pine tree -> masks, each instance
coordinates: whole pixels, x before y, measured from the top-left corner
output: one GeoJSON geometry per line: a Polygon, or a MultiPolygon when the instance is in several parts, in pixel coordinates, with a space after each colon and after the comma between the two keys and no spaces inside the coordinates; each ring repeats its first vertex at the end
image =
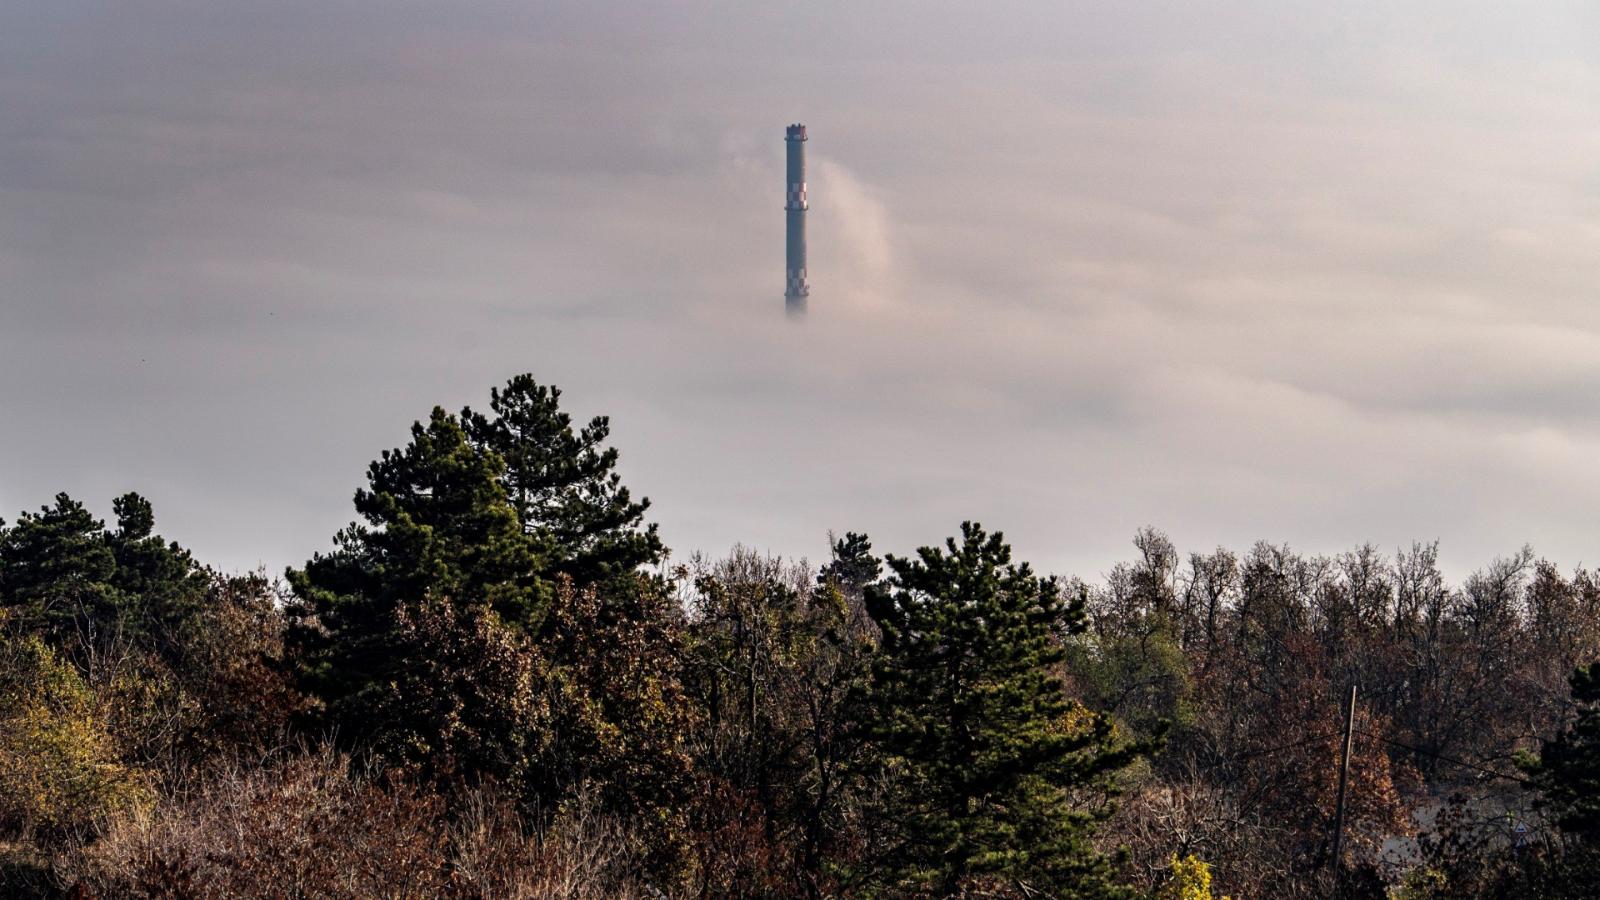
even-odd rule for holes
{"type": "Polygon", "coordinates": [[[504,419],[458,418],[436,407],[428,422],[413,425],[410,445],[384,454],[368,468],[368,487],[355,493],[360,520],[337,533],[334,549],[288,575],[295,595],[288,639],[301,666],[300,685],[321,703],[319,726],[386,761],[417,766],[426,775],[490,776],[520,791],[528,803],[547,810],[585,782],[595,783],[609,809],[647,810],[663,823],[667,807],[683,798],[685,758],[677,744],[684,707],[676,671],[676,624],[661,580],[631,570],[646,557],[625,552],[656,540],[654,529],[635,530],[643,506],[631,503],[610,472],[616,453],[593,450],[604,429],[567,442],[556,427],[555,392],[520,378],[494,401],[504,419]],[[576,512],[602,487],[624,511],[608,518],[576,512]],[[492,440],[475,440],[469,430],[492,436],[517,421],[502,446],[520,462],[514,470],[492,440]],[[607,575],[602,584],[574,588],[572,568],[607,575]],[[600,486],[572,487],[601,474],[600,486]],[[562,484],[577,498],[561,498],[562,484]]]}
{"type": "Polygon", "coordinates": [[[840,589],[859,595],[863,593],[867,587],[877,581],[882,571],[882,560],[873,555],[870,541],[866,534],[848,532],[844,537],[834,541],[830,561],[820,572],[818,578],[819,585],[833,584],[840,589]]]}
{"type": "Polygon", "coordinates": [[[1587,847],[1600,850],[1600,662],[1575,669],[1571,677],[1572,698],[1579,711],[1576,719],[1567,730],[1546,745],[1539,759],[1523,761],[1525,768],[1529,770],[1547,808],[1555,813],[1557,823],[1561,830],[1587,847]]]}
{"type": "Polygon", "coordinates": [[[186,550],[153,534],[155,520],[151,504],[137,493],[128,493],[113,501],[119,527],[110,531],[79,502],[59,493],[53,506],[22,515],[11,529],[0,529],[0,607],[10,608],[13,627],[42,636],[51,646],[66,651],[82,667],[86,656],[115,641],[159,653],[170,661],[176,652],[176,635],[203,610],[211,579],[186,550]]]}
{"type": "Polygon", "coordinates": [[[1068,699],[1058,672],[1064,635],[1084,628],[1083,600],[1068,602],[1053,579],[1041,579],[1025,564],[1012,564],[1010,546],[973,523],[965,523],[960,541],[951,538],[944,549],[922,547],[915,559],[887,557],[893,577],[867,595],[869,608],[883,635],[873,681],[877,744],[888,760],[893,793],[884,827],[897,829],[898,840],[881,862],[883,873],[903,886],[950,895],[995,881],[1057,897],[1117,897],[1128,893],[1113,882],[1109,861],[1090,847],[1090,832],[1099,814],[1076,809],[1068,800],[1071,790],[1105,787],[1109,776],[1145,748],[1114,745],[1110,722],[1068,699]]]}
{"type": "Polygon", "coordinates": [[[1600,662],[1577,668],[1570,677],[1571,697],[1577,708],[1577,718],[1553,740],[1547,743],[1537,758],[1525,756],[1517,762],[1531,776],[1526,785],[1540,793],[1539,805],[1551,814],[1563,840],[1548,842],[1543,853],[1518,853],[1502,871],[1495,896],[1536,896],[1553,900],[1600,897],[1600,662]]]}
{"type": "Polygon", "coordinates": [[[42,636],[55,647],[65,646],[81,633],[115,622],[118,603],[111,582],[116,570],[116,560],[105,539],[104,523],[94,518],[82,504],[63,493],[56,495],[55,504],[36,513],[22,513],[15,525],[0,535],[0,602],[12,611],[11,622],[24,631],[42,636]]]}
{"type": "Polygon", "coordinates": [[[660,561],[666,555],[655,525],[642,523],[649,499],[634,502],[615,470],[619,453],[603,445],[611,430],[607,416],[594,417],[584,428],[574,430],[570,415],[560,410],[560,388],[539,385],[529,374],[513,377],[503,389],[492,389],[489,415],[464,408],[461,418],[475,447],[498,454],[506,464],[500,480],[525,530],[544,533],[554,545],[554,570],[570,576],[581,585],[608,575],[623,573],[660,561]]]}
{"type": "MultiPolygon", "coordinates": [[[[479,645],[480,657],[500,659],[510,654],[495,629],[536,630],[553,589],[542,573],[543,547],[522,529],[501,484],[501,459],[470,444],[457,418],[436,407],[427,425],[415,423],[408,447],[386,452],[368,468],[369,488],[356,492],[355,506],[365,522],[352,523],[335,536],[335,550],[287,574],[298,601],[291,609],[289,640],[302,664],[301,687],[322,702],[323,724],[349,743],[381,749],[387,757],[437,764],[512,757],[511,752],[466,751],[438,733],[437,720],[468,704],[457,695],[479,690],[471,681],[475,654],[462,647],[479,645]],[[458,672],[433,689],[453,693],[451,698],[400,697],[422,667],[451,668],[458,672]],[[445,658],[420,660],[408,653],[429,630],[449,630],[433,644],[445,658]]],[[[474,746],[514,747],[521,738],[509,732],[497,739],[475,734],[464,736],[474,746]]],[[[522,716],[505,709],[502,722],[512,731],[522,716]]],[[[495,716],[483,712],[475,717],[493,723],[495,716]]]]}
{"type": "Polygon", "coordinates": [[[802,869],[810,880],[813,897],[835,894],[831,859],[841,847],[860,841],[851,812],[868,792],[863,771],[871,767],[868,729],[864,725],[862,689],[869,683],[878,632],[865,608],[864,594],[880,577],[883,561],[874,555],[867,535],[851,532],[834,541],[830,561],[819,571],[804,621],[808,642],[792,678],[802,717],[809,771],[804,786],[802,869]]]}
{"type": "Polygon", "coordinates": [[[132,491],[113,500],[113,510],[117,518],[117,528],[106,532],[105,539],[117,564],[111,582],[121,596],[136,636],[170,663],[181,653],[180,634],[208,608],[213,580],[187,550],[154,534],[155,517],[150,501],[132,491]]]}

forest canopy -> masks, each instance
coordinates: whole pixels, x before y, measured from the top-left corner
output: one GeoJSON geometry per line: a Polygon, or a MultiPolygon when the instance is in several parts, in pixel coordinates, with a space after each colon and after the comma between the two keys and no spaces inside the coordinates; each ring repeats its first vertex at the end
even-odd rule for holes
{"type": "Polygon", "coordinates": [[[1095,581],[1042,574],[1015,556],[1003,533],[965,521],[896,556],[855,531],[832,536],[830,557],[815,565],[735,547],[725,557],[671,557],[648,513],[621,480],[605,416],[575,422],[559,390],[523,374],[492,390],[484,409],[432,410],[403,446],[379,452],[354,496],[354,519],[312,558],[282,574],[219,572],[158,531],[154,502],[133,492],[113,499],[108,522],[65,493],[0,525],[0,894],[45,897],[1187,897],[1592,897],[1600,883],[1600,578],[1517,550],[1451,585],[1431,544],[1310,556],[1270,542],[1184,554],[1153,527],[1134,534],[1131,557],[1095,581]]]}

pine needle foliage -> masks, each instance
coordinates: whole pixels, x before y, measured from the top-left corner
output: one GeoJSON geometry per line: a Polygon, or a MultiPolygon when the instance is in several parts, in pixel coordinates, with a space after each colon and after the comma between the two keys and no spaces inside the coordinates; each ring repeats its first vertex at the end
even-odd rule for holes
{"type": "Polygon", "coordinates": [[[1562,832],[1588,848],[1600,849],[1600,662],[1575,669],[1571,677],[1572,700],[1577,705],[1578,715],[1570,727],[1545,746],[1539,758],[1524,761],[1523,766],[1532,776],[1533,785],[1541,791],[1543,804],[1553,813],[1562,832]]]}
{"type": "Polygon", "coordinates": [[[634,501],[616,470],[618,451],[605,445],[610,432],[609,417],[598,416],[576,429],[569,414],[560,410],[561,389],[540,384],[526,373],[510,379],[504,388],[492,389],[488,413],[464,409],[460,418],[473,445],[503,460],[499,481],[526,531],[542,533],[555,549],[552,569],[581,585],[662,561],[666,554],[655,525],[643,522],[650,500],[634,501]]]}
{"type": "Polygon", "coordinates": [[[1063,658],[1062,638],[1085,627],[1083,599],[1068,600],[1055,580],[1038,577],[1027,564],[1016,564],[1002,536],[969,521],[943,548],[923,547],[914,558],[887,557],[891,578],[868,593],[868,609],[883,633],[872,685],[876,741],[884,753],[893,785],[888,820],[899,832],[878,873],[889,891],[933,892],[948,896],[996,884],[1055,897],[1123,897],[1132,893],[1115,882],[1110,861],[1091,847],[1090,832],[1104,812],[1074,803],[1075,793],[1107,786],[1110,777],[1145,748],[1115,743],[1109,719],[1089,712],[1066,696],[1058,668],[1063,658]]]}

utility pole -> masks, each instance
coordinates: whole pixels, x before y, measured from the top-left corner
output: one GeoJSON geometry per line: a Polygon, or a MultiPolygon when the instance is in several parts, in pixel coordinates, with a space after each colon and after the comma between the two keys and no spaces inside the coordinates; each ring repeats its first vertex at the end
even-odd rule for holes
{"type": "Polygon", "coordinates": [[[1338,786],[1332,850],[1332,859],[1336,874],[1340,871],[1342,843],[1348,776],[1353,743],[1353,729],[1357,691],[1356,686],[1352,683],[1344,733],[1343,749],[1338,786]]]}

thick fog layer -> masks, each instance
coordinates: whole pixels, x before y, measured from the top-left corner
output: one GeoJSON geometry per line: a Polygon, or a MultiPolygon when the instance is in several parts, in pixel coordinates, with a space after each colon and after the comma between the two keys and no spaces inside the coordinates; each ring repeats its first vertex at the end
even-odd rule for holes
{"type": "Polygon", "coordinates": [[[1447,567],[1459,572],[1527,543],[1566,565],[1600,559],[1600,43],[1600,18],[1580,4],[1236,4],[1226,14],[1192,3],[1128,4],[740,3],[4,3],[0,12],[0,513],[9,518],[65,489],[107,514],[111,495],[134,488],[152,498],[162,531],[224,568],[283,567],[327,545],[370,461],[436,404],[458,409],[521,370],[562,386],[576,415],[611,414],[627,482],[646,496],[677,554],[743,542],[782,553],[818,555],[830,530],[865,530],[891,552],[940,539],[969,517],[1001,530],[1042,567],[1093,576],[1124,556],[1135,527],[1154,523],[1189,550],[1270,538],[1313,552],[1441,538],[1447,567]],[[809,125],[812,298],[803,324],[783,317],[783,125],[809,125]]]}

